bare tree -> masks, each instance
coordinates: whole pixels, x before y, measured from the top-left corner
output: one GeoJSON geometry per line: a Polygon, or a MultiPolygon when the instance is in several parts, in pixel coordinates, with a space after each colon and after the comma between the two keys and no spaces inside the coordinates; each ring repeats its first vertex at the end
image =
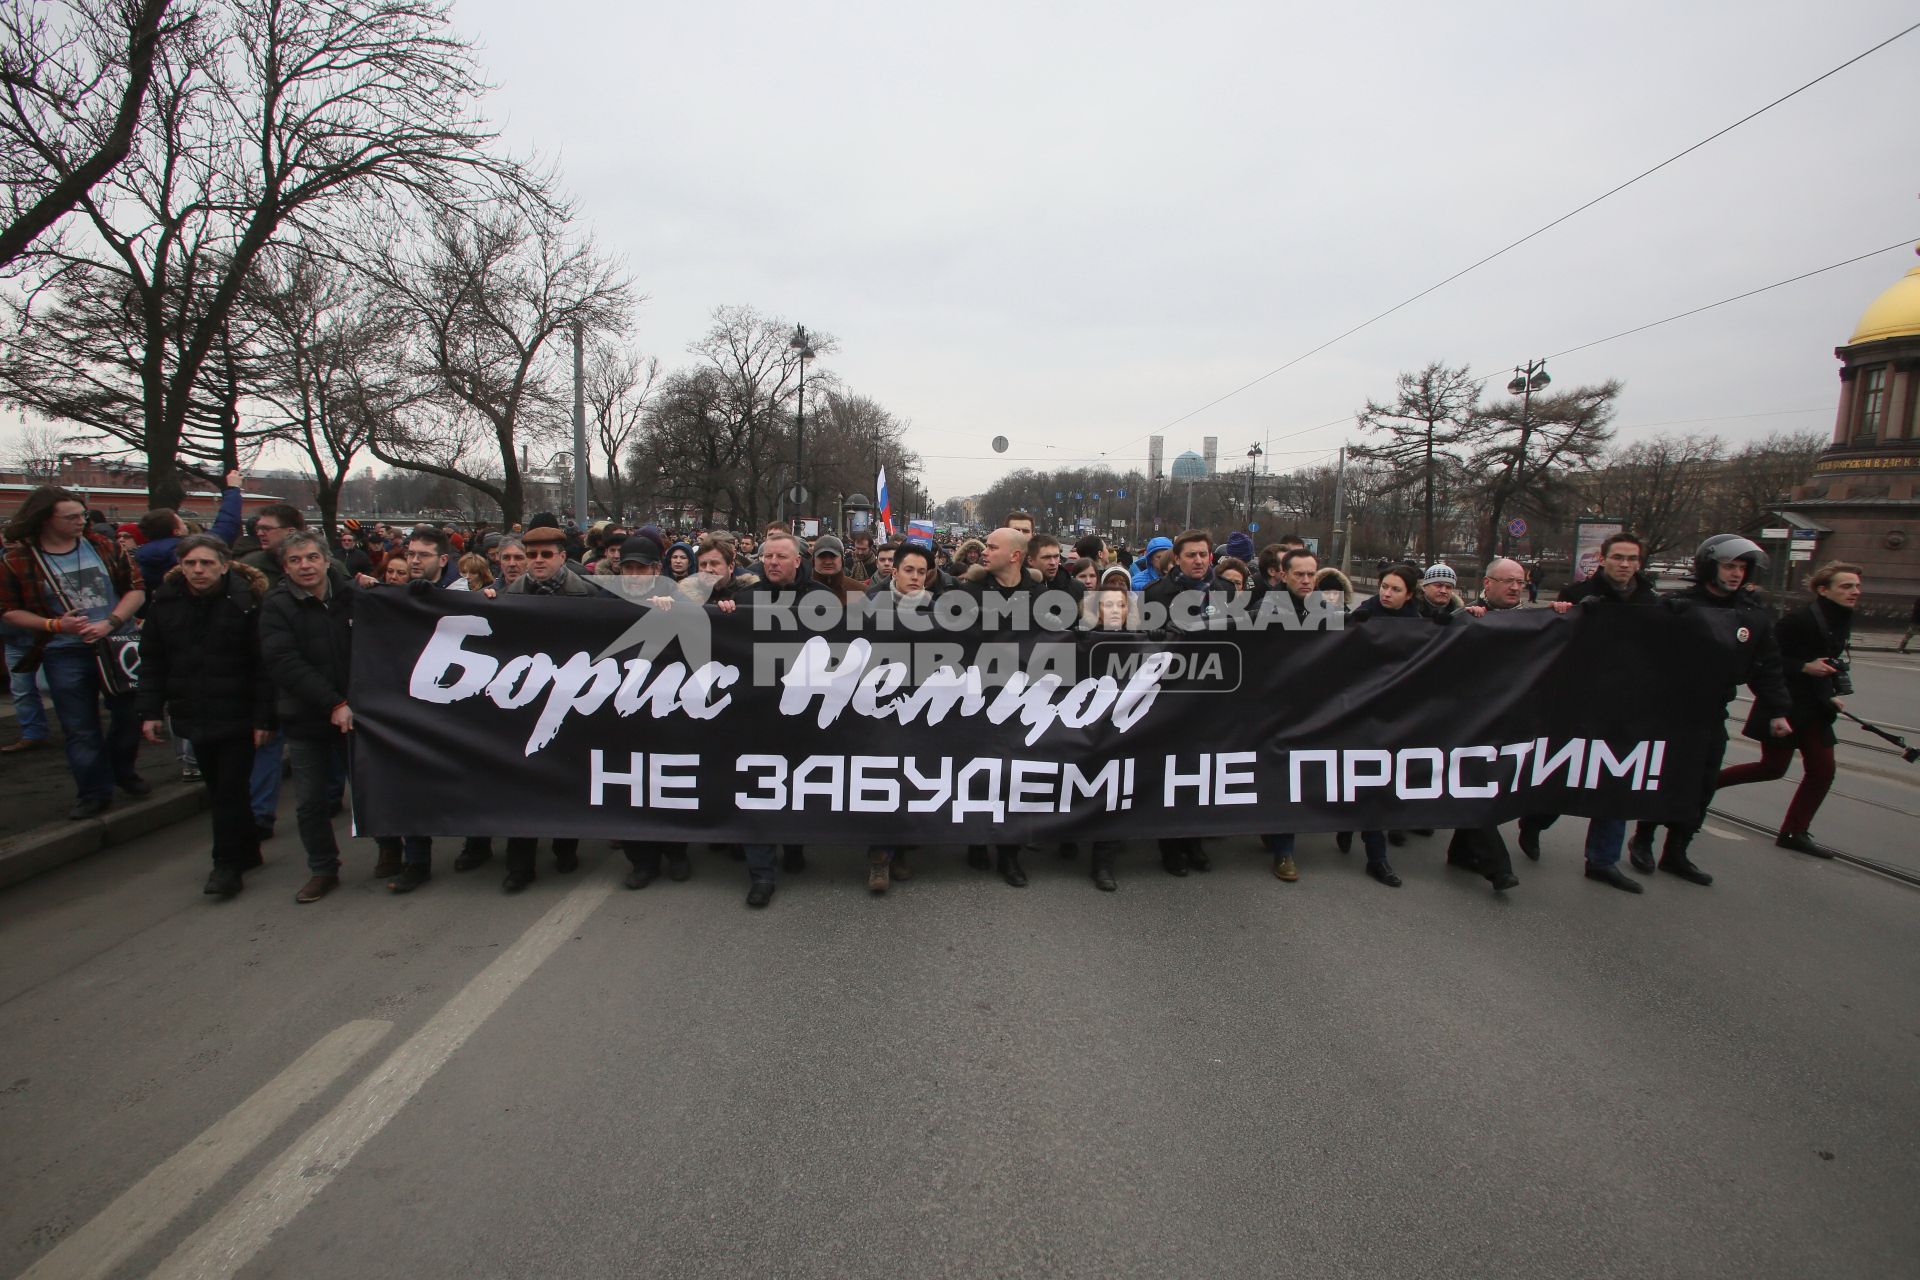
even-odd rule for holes
{"type": "Polygon", "coordinates": [[[1483,564],[1504,547],[1506,515],[1523,508],[1543,516],[1553,517],[1567,501],[1578,497],[1569,484],[1571,477],[1589,470],[1601,459],[1612,436],[1611,422],[1621,385],[1614,379],[1602,384],[1531,397],[1530,404],[1517,397],[1484,407],[1476,414],[1466,466],[1480,518],[1477,554],[1483,564]]]}
{"type": "Polygon", "coordinates": [[[588,334],[618,333],[628,324],[635,300],[621,266],[601,254],[590,239],[576,235],[566,219],[505,204],[482,217],[441,216],[424,246],[386,251],[377,269],[380,283],[411,337],[411,366],[424,395],[371,439],[369,448],[382,462],[455,481],[491,498],[509,524],[525,517],[526,490],[521,448],[548,450],[566,432],[571,406],[563,385],[572,368],[566,337],[577,323],[588,334]]]}
{"type": "Polygon", "coordinates": [[[1417,372],[1403,372],[1398,376],[1395,399],[1386,405],[1369,399],[1355,419],[1360,429],[1375,434],[1377,442],[1354,449],[1354,456],[1384,462],[1398,485],[1420,487],[1423,533],[1422,552],[1429,563],[1438,557],[1435,528],[1436,490],[1443,476],[1457,476],[1464,461],[1461,449],[1473,428],[1479,388],[1465,365],[1455,369],[1435,360],[1417,372]]]}
{"type": "Polygon", "coordinates": [[[631,459],[659,373],[658,358],[641,356],[621,343],[603,340],[594,344],[587,358],[585,400],[590,452],[601,473],[597,478],[589,470],[589,486],[603,516],[620,519],[638,497],[631,459]]]}
{"type": "MultiPolygon", "coordinates": [[[[858,493],[877,503],[876,482],[878,470],[884,466],[890,477],[890,490],[904,497],[906,477],[920,465],[918,455],[903,444],[907,425],[872,397],[843,391],[828,391],[809,405],[806,468],[801,482],[819,495],[845,498],[858,493]]],[[[905,510],[904,505],[895,506],[896,520],[905,510]]]]}
{"type": "Polygon", "coordinates": [[[1794,433],[1776,433],[1746,446],[1726,460],[1723,476],[1711,491],[1706,522],[1715,532],[1737,531],[1749,527],[1786,500],[1793,486],[1806,481],[1830,439],[1823,432],[1811,431],[1794,433]]]}
{"type": "Polygon", "coordinates": [[[14,261],[36,240],[77,207],[83,196],[128,156],[153,73],[158,46],[180,25],[163,23],[171,0],[65,0],[61,3],[9,1],[0,11],[0,173],[8,194],[8,221],[0,230],[0,268],[14,261]]]}
{"type": "Polygon", "coordinates": [[[415,392],[393,357],[402,342],[390,312],[378,306],[370,281],[335,262],[294,247],[265,257],[242,298],[241,311],[258,322],[249,353],[253,365],[252,392],[259,419],[276,437],[300,451],[314,479],[315,498],[327,536],[336,538],[341,496],[355,461],[378,428],[405,408],[415,392]]]}
{"type": "MultiPolygon", "coordinates": [[[[723,306],[715,309],[711,330],[688,348],[699,363],[717,375],[722,395],[725,453],[731,464],[729,495],[736,520],[751,527],[776,506],[781,476],[797,476],[797,464],[787,464],[797,413],[802,354],[792,346],[795,327],[782,318],[762,315],[750,306],[723,306]]],[[[836,386],[832,375],[816,366],[807,373],[809,396],[825,394],[836,386]]],[[[830,355],[838,347],[831,335],[816,331],[809,334],[810,352],[817,357],[830,355]]]]}
{"type": "MultiPolygon", "coordinates": [[[[150,496],[157,505],[177,505],[186,469],[215,472],[225,440],[206,438],[193,406],[231,334],[231,313],[260,255],[279,238],[323,243],[363,201],[409,192],[440,205],[489,180],[523,193],[534,186],[517,167],[488,153],[493,134],[473,113],[481,90],[466,42],[450,32],[441,0],[208,0],[197,18],[158,45],[149,96],[128,158],[81,197],[74,233],[41,240],[22,254],[23,296],[10,304],[17,333],[0,368],[0,394],[107,434],[146,461],[150,496]]],[[[73,11],[103,22],[110,9],[73,11]]]]}
{"type": "Polygon", "coordinates": [[[1629,528],[1644,540],[1646,557],[1650,560],[1689,539],[1697,532],[1707,494],[1717,474],[1724,469],[1720,439],[1711,435],[1665,436],[1636,443],[1611,455],[1606,467],[1594,473],[1585,486],[1589,504],[1602,513],[1621,516],[1629,528]]]}
{"type": "MultiPolygon", "coordinates": [[[[733,485],[734,438],[727,422],[727,394],[719,374],[709,368],[676,371],[666,377],[644,412],[641,433],[629,458],[627,473],[636,480],[637,500],[649,508],[668,502],[698,510],[702,527],[711,527],[733,485]]],[[[738,510],[729,508],[729,523],[739,527],[747,523],[738,510]]]]}
{"type": "Polygon", "coordinates": [[[8,465],[21,471],[30,483],[55,481],[59,473],[62,457],[71,452],[76,440],[72,433],[46,422],[29,422],[23,424],[14,435],[5,456],[8,465]]]}
{"type": "Polygon", "coordinates": [[[1718,436],[1661,436],[1619,449],[1587,483],[1588,502],[1595,509],[1626,520],[1626,528],[1642,537],[1650,561],[1697,534],[1708,491],[1724,468],[1718,436]]]}

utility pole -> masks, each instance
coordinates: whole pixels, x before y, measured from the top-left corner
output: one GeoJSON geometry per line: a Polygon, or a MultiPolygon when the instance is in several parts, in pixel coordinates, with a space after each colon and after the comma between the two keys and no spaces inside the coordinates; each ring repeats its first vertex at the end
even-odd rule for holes
{"type": "Polygon", "coordinates": [[[573,322],[574,370],[573,440],[574,462],[574,510],[576,523],[584,528],[589,522],[589,458],[586,441],[584,388],[584,327],[580,320],[573,322]]]}
{"type": "MultiPolygon", "coordinates": [[[[804,469],[805,421],[805,384],[806,362],[816,354],[810,345],[803,325],[797,325],[788,347],[797,353],[799,364],[795,442],[795,469],[794,492],[802,492],[804,469]]],[[[795,517],[799,514],[799,500],[796,500],[795,517]]]]}
{"type": "MultiPolygon", "coordinates": [[[[1529,360],[1523,369],[1516,367],[1515,376],[1508,384],[1508,392],[1522,397],[1521,430],[1513,476],[1513,489],[1516,495],[1523,494],[1526,456],[1531,434],[1530,403],[1532,393],[1545,388],[1552,380],[1545,367],[1546,359],[1529,360]]],[[[1503,527],[1492,530],[1502,555],[1507,553],[1509,536],[1503,527]]]]}
{"type": "MultiPolygon", "coordinates": [[[[1342,445],[1338,452],[1338,460],[1336,474],[1336,486],[1334,498],[1333,525],[1329,536],[1340,536],[1344,531],[1343,521],[1344,503],[1344,470],[1346,447],[1342,445]]],[[[1341,541],[1340,562],[1343,573],[1347,572],[1350,562],[1350,536],[1343,536],[1341,541]]]]}

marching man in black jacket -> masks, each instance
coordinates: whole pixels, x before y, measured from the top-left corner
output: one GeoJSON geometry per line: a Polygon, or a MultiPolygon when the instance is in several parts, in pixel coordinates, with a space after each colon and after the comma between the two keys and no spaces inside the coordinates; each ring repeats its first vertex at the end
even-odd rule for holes
{"type": "Polygon", "coordinates": [[[261,864],[260,841],[251,811],[250,784],[255,748],[267,739],[274,724],[272,691],[258,654],[258,620],[268,584],[263,573],[233,560],[226,542],[210,534],[194,534],[179,540],[177,566],[169,570],[147,605],[147,619],[141,634],[141,664],[137,706],[147,741],[161,743],[165,715],[170,709],[176,732],[192,745],[211,802],[213,868],[203,891],[227,899],[241,891],[243,872],[261,864]]]}
{"type": "MultiPolygon", "coordinates": [[[[332,560],[319,533],[303,529],[289,534],[279,547],[285,577],[269,591],[263,604],[259,629],[261,658],[277,695],[276,710],[293,768],[298,831],[307,856],[310,878],[295,900],[311,904],[339,885],[339,851],[332,824],[334,778],[345,773],[347,736],[354,725],[348,701],[351,614],[357,593],[353,579],[332,560]]],[[[392,876],[402,869],[397,858],[391,866],[375,866],[375,876],[392,876]]]]}
{"type": "MultiPolygon", "coordinates": [[[[1720,689],[1711,729],[1713,747],[1703,768],[1700,807],[1685,824],[1670,825],[1658,866],[1700,886],[1712,884],[1712,877],[1687,859],[1688,846],[1703,824],[1716,788],[1727,744],[1726,709],[1744,682],[1756,701],[1751,724],[1764,724],[1770,738],[1790,738],[1794,730],[1787,717],[1792,701],[1784,681],[1782,661],[1770,612],[1752,598],[1746,587],[1768,566],[1766,552],[1750,540],[1735,534],[1719,534],[1706,539],[1694,554],[1695,584],[1673,598],[1694,607],[1727,610],[1733,614],[1733,665],[1727,683],[1720,689]]],[[[1637,862],[1650,858],[1655,823],[1638,823],[1629,846],[1637,862]]]]}

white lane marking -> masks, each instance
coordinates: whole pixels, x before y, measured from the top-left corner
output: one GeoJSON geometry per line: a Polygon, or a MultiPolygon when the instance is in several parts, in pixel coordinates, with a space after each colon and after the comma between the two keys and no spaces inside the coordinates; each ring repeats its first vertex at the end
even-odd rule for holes
{"type": "Polygon", "coordinates": [[[22,1280],[108,1276],[141,1246],[165,1228],[308,1101],[318,1096],[383,1039],[391,1028],[390,1021],[358,1020],[342,1025],[319,1040],[279,1074],[118,1197],[77,1232],[67,1238],[24,1273],[22,1280]]]}
{"type": "Polygon", "coordinates": [[[1911,673],[1919,669],[1912,663],[1878,661],[1864,658],[1854,658],[1854,665],[1859,665],[1882,669],[1911,673]]]}
{"type": "Polygon", "coordinates": [[[159,1280],[195,1280],[238,1272],[336,1177],[371,1139],[377,1135],[463,1044],[576,929],[609,896],[615,881],[597,877],[570,891],[517,941],[450,1000],[291,1147],[188,1239],[152,1274],[159,1280]]]}
{"type": "Polygon", "coordinates": [[[1703,824],[1702,830],[1708,834],[1721,839],[1740,841],[1746,840],[1745,836],[1707,824],[1703,824]]]}

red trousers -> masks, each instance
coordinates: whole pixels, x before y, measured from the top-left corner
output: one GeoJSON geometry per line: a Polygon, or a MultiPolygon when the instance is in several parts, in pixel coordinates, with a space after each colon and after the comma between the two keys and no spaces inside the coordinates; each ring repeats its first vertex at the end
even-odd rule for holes
{"type": "Polygon", "coordinates": [[[1796,791],[1780,827],[1781,834],[1807,832],[1832,783],[1835,771],[1834,747],[1826,742],[1822,729],[1808,727],[1784,738],[1771,738],[1763,743],[1761,761],[1725,768],[1718,776],[1717,789],[1744,783],[1779,779],[1784,776],[1796,749],[1802,755],[1804,767],[1803,779],[1796,791]]]}

